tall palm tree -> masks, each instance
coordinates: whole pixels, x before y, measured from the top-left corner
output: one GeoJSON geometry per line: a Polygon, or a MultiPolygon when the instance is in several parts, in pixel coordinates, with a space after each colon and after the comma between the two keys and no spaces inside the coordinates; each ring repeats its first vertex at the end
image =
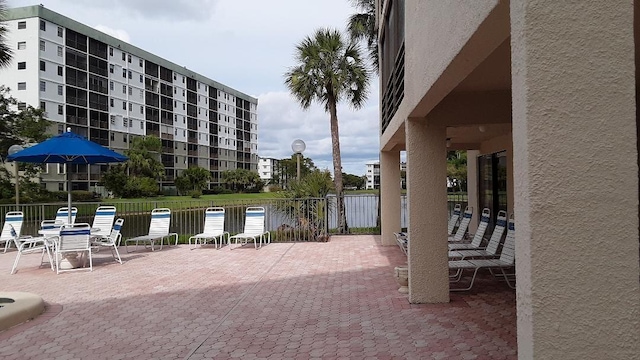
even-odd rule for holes
{"type": "Polygon", "coordinates": [[[378,44],[377,37],[375,0],[350,0],[352,6],[360,12],[354,14],[349,17],[347,27],[348,32],[352,40],[361,41],[365,41],[369,53],[369,57],[375,69],[378,70],[378,44]]]}
{"type": "Polygon", "coordinates": [[[348,230],[345,211],[337,110],[337,104],[342,100],[348,100],[355,109],[362,107],[367,97],[370,78],[370,72],[362,58],[359,46],[353,41],[345,42],[339,30],[324,28],[320,28],[313,35],[305,38],[296,48],[295,57],[297,65],[291,68],[285,75],[285,83],[294,97],[298,100],[303,109],[308,109],[313,101],[323,104],[330,117],[335,190],[339,214],[338,219],[338,230],[345,234],[348,230]]]}
{"type": "Polygon", "coordinates": [[[6,43],[7,39],[5,34],[9,31],[4,22],[6,10],[6,5],[5,0],[0,0],[0,68],[7,67],[10,65],[12,57],[12,52],[6,43]]]}

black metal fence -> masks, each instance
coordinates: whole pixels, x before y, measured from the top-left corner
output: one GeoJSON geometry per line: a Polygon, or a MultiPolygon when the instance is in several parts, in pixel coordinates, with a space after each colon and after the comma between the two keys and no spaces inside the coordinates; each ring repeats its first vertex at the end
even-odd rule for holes
{"type": "MultiPolygon", "coordinates": [[[[141,201],[132,201],[120,200],[89,203],[74,203],[73,206],[78,208],[76,223],[92,223],[96,208],[102,205],[111,205],[117,208],[116,218],[123,218],[125,222],[122,231],[124,239],[149,233],[150,211],[155,208],[168,208],[172,210],[171,232],[179,233],[181,242],[186,242],[189,236],[202,232],[204,223],[204,211],[207,207],[220,206],[225,208],[225,230],[232,234],[242,232],[244,224],[245,209],[250,206],[260,206],[265,208],[265,228],[272,233],[272,241],[322,241],[330,234],[337,234],[338,217],[335,196],[323,198],[289,199],[280,198],[268,199],[234,200],[215,201],[198,199],[188,199],[176,201],[146,199],[141,201]]],[[[348,227],[351,234],[380,234],[380,202],[377,194],[345,195],[345,207],[348,227]]],[[[49,203],[47,204],[30,204],[20,205],[18,209],[24,212],[23,235],[36,235],[43,220],[54,219],[57,209],[66,205],[66,203],[49,203]]],[[[454,205],[459,202],[464,210],[467,203],[466,194],[449,194],[449,215],[453,210],[454,205]]],[[[406,195],[402,195],[401,204],[401,227],[407,227],[406,195]]],[[[0,208],[0,221],[4,223],[5,213],[16,210],[16,205],[2,204],[0,208]]]]}

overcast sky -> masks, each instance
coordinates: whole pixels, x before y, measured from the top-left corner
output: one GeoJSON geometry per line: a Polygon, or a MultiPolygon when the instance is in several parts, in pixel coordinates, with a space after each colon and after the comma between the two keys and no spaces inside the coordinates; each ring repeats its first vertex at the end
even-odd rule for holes
{"type": "MultiPolygon", "coordinates": [[[[307,143],[307,150],[303,153],[312,159],[318,167],[332,170],[329,116],[318,103],[306,111],[302,110],[284,86],[284,73],[292,66],[295,45],[319,27],[332,27],[344,30],[348,16],[355,12],[348,0],[84,0],[8,0],[9,7],[13,7],[42,4],[49,9],[116,37],[235,89],[258,98],[259,156],[281,158],[292,155],[291,142],[299,137],[307,143]]],[[[364,176],[366,162],[379,159],[378,79],[372,81],[368,103],[361,110],[354,110],[346,103],[339,106],[338,110],[343,168],[345,172],[364,176]]]]}

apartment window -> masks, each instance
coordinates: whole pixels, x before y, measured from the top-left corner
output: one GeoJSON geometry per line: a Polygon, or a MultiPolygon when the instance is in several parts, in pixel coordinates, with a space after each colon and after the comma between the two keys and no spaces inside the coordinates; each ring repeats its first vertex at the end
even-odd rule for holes
{"type": "Polygon", "coordinates": [[[128,88],[128,93],[131,97],[132,93],[132,88],[130,85],[128,88]]]}
{"type": "Polygon", "coordinates": [[[58,27],[57,29],[57,33],[58,37],[63,37],[63,29],[62,27],[58,27]]]}
{"type": "Polygon", "coordinates": [[[183,102],[182,106],[183,104],[183,110],[187,109],[186,108],[186,106],[183,102]]]}
{"type": "Polygon", "coordinates": [[[22,70],[26,69],[26,62],[18,62],[18,70],[22,70]]]}
{"type": "Polygon", "coordinates": [[[174,100],[174,108],[177,107],[177,101],[174,100]]]}
{"type": "Polygon", "coordinates": [[[126,110],[127,108],[127,107],[126,104],[127,106],[126,102],[123,101],[123,110],[126,110]]]}
{"type": "Polygon", "coordinates": [[[175,74],[173,76],[173,80],[177,80],[177,78],[175,74]]]}
{"type": "Polygon", "coordinates": [[[40,71],[46,71],[46,65],[45,61],[40,61],[39,64],[40,71]]]}
{"type": "Polygon", "coordinates": [[[197,84],[197,89],[200,89],[200,83],[197,84]]]}
{"type": "Polygon", "coordinates": [[[114,84],[112,80],[109,85],[111,91],[115,90],[114,89],[114,84]]]}
{"type": "Polygon", "coordinates": [[[110,115],[110,123],[114,125],[115,125],[115,115],[110,115]]]}
{"type": "Polygon", "coordinates": [[[132,73],[129,69],[128,74],[128,78],[131,79],[132,79],[132,73]]]}
{"type": "Polygon", "coordinates": [[[126,55],[123,51],[122,56],[122,60],[125,61],[126,59],[126,55]]]}
{"type": "Polygon", "coordinates": [[[144,122],[140,121],[140,129],[143,129],[143,123],[144,122]]]}
{"type": "Polygon", "coordinates": [[[46,31],[46,22],[44,20],[40,20],[40,30],[45,31],[46,31]]]}
{"type": "Polygon", "coordinates": [[[26,103],[22,102],[20,102],[17,104],[18,110],[23,111],[21,110],[26,110],[26,103]]]}
{"type": "Polygon", "coordinates": [[[114,99],[110,99],[110,107],[114,107],[114,99]]]}
{"type": "Polygon", "coordinates": [[[123,134],[123,142],[125,142],[126,144],[127,140],[127,135],[125,134],[123,134]]]}
{"type": "Polygon", "coordinates": [[[109,71],[110,73],[114,73],[114,66],[115,65],[111,64],[109,66],[109,71]]]}
{"type": "Polygon", "coordinates": [[[140,106],[140,114],[143,114],[144,113],[143,108],[143,106],[140,106]]]}
{"type": "Polygon", "coordinates": [[[46,82],[44,81],[40,81],[40,90],[41,92],[45,92],[46,90],[46,82]]]}
{"type": "Polygon", "coordinates": [[[126,78],[127,74],[126,68],[125,70],[123,67],[123,77],[126,78]]]}
{"type": "Polygon", "coordinates": [[[61,46],[58,46],[57,51],[57,55],[58,57],[62,57],[63,55],[63,50],[61,46]]]}
{"type": "Polygon", "coordinates": [[[39,43],[39,47],[40,51],[45,51],[46,49],[46,44],[44,40],[40,40],[39,43]]]}
{"type": "Polygon", "coordinates": [[[128,62],[131,63],[131,55],[128,55],[128,62]]]}
{"type": "Polygon", "coordinates": [[[143,67],[143,60],[141,59],[139,59],[139,66],[142,67],[143,67]]]}
{"type": "Polygon", "coordinates": [[[127,118],[123,118],[123,125],[124,127],[128,127],[128,120],[127,118]]]}
{"type": "Polygon", "coordinates": [[[142,83],[143,81],[143,76],[141,73],[139,76],[139,82],[142,83]]]}
{"type": "Polygon", "coordinates": [[[113,141],[115,140],[114,135],[114,133],[110,133],[110,140],[113,141]]]}
{"type": "MultiPolygon", "coordinates": [[[[60,191],[64,191],[64,183],[58,183],[58,190],[60,191]]],[[[60,165],[59,163],[58,165],[60,165]]]]}
{"type": "Polygon", "coordinates": [[[139,90],[139,96],[142,100],[142,98],[144,95],[143,90],[139,90]]]}
{"type": "Polygon", "coordinates": [[[128,86],[124,85],[123,84],[122,89],[123,94],[126,94],[126,91],[127,87],[128,86]]]}
{"type": "Polygon", "coordinates": [[[40,109],[44,111],[46,111],[46,103],[43,101],[41,101],[40,104],[40,109]]]}
{"type": "Polygon", "coordinates": [[[185,91],[183,88],[182,93],[183,98],[185,95],[185,91]]]}
{"type": "Polygon", "coordinates": [[[63,87],[62,85],[58,85],[57,90],[58,95],[62,96],[63,94],[63,87]]]}
{"type": "Polygon", "coordinates": [[[132,103],[129,103],[129,111],[132,111],[132,103]]]}
{"type": "Polygon", "coordinates": [[[63,105],[58,105],[58,113],[59,115],[63,115],[63,105]]]}
{"type": "Polygon", "coordinates": [[[113,48],[109,47],[109,56],[113,56],[113,48]]]}
{"type": "Polygon", "coordinates": [[[58,66],[58,72],[57,70],[58,76],[63,76],[63,68],[62,66],[58,66]]]}
{"type": "Polygon", "coordinates": [[[21,21],[19,22],[18,23],[18,29],[26,29],[26,21],[21,21]]]}
{"type": "Polygon", "coordinates": [[[18,50],[22,50],[26,49],[26,42],[18,42],[17,44],[17,48],[18,50]]]}
{"type": "Polygon", "coordinates": [[[182,76],[182,83],[185,83],[185,78],[186,77],[182,76]]]}

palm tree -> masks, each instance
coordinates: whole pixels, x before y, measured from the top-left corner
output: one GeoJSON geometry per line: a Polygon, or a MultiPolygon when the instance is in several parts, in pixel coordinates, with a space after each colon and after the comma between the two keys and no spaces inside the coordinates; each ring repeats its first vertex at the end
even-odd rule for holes
{"type": "Polygon", "coordinates": [[[337,109],[337,104],[342,100],[348,100],[355,109],[362,107],[366,99],[371,74],[362,58],[360,49],[356,42],[345,42],[339,30],[320,28],[311,36],[306,37],[301,43],[296,46],[295,58],[298,64],[289,70],[285,75],[285,83],[293,95],[299,102],[303,109],[308,109],[313,101],[323,104],[330,117],[335,188],[339,215],[338,220],[338,229],[342,234],[348,231],[344,204],[342,170],[340,148],[337,109]]]}
{"type": "Polygon", "coordinates": [[[347,28],[349,34],[352,40],[359,41],[365,41],[368,49],[370,59],[375,69],[378,70],[378,44],[377,37],[375,0],[350,0],[352,6],[361,12],[353,14],[349,18],[347,28]]]}
{"type": "Polygon", "coordinates": [[[3,21],[5,17],[6,7],[5,0],[0,0],[0,68],[8,67],[10,65],[12,57],[12,53],[11,49],[7,46],[6,42],[7,40],[5,35],[8,31],[8,29],[3,21]]]}

